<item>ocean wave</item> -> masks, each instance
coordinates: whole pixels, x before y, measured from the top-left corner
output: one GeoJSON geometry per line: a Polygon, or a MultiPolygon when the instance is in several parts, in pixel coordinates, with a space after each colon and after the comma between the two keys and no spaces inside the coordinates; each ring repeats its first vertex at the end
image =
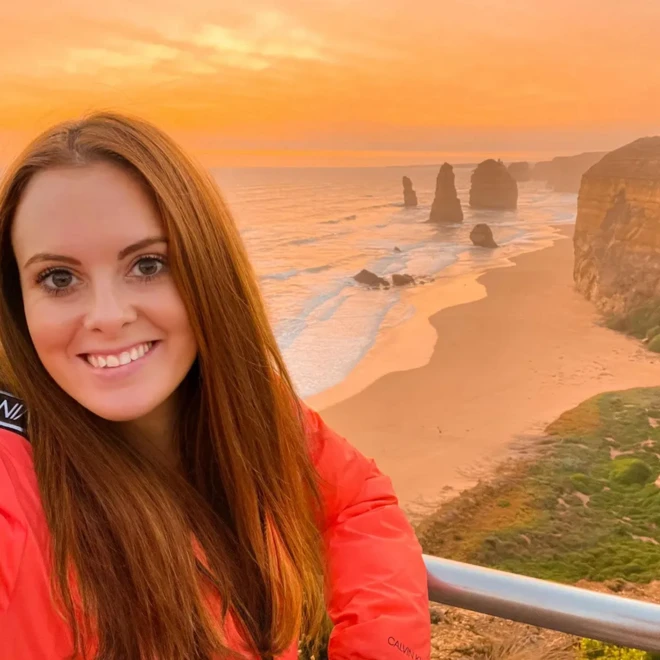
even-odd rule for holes
{"type": "Polygon", "coordinates": [[[321,222],[320,224],[324,224],[331,225],[339,224],[343,222],[357,220],[357,215],[353,213],[352,215],[348,215],[341,218],[334,219],[321,222]]]}
{"type": "Polygon", "coordinates": [[[332,239],[347,235],[353,233],[351,229],[344,231],[339,231],[319,236],[312,236],[290,240],[285,242],[284,245],[288,245],[297,246],[314,244],[325,240],[332,239]]]}
{"type": "Polygon", "coordinates": [[[283,350],[289,347],[304,331],[307,327],[307,322],[317,309],[334,298],[338,301],[335,305],[334,301],[330,308],[334,307],[334,311],[339,308],[344,301],[341,294],[347,285],[345,281],[334,282],[333,287],[314,296],[306,300],[301,308],[295,316],[280,318],[276,324],[275,331],[280,348],[283,350]]]}
{"type": "Polygon", "coordinates": [[[304,238],[295,239],[286,242],[286,245],[305,245],[312,244],[318,242],[319,237],[308,237],[304,238]]]}
{"type": "Polygon", "coordinates": [[[383,208],[395,208],[404,206],[404,202],[390,202],[388,203],[384,203],[372,205],[367,206],[361,208],[367,210],[383,208]]]}
{"type": "Polygon", "coordinates": [[[333,267],[329,263],[321,266],[311,267],[303,269],[291,269],[276,273],[271,273],[261,276],[260,281],[268,280],[285,281],[302,274],[317,274],[328,270],[333,267]]]}
{"type": "Polygon", "coordinates": [[[284,281],[296,276],[301,272],[297,269],[289,269],[289,270],[277,273],[272,273],[261,276],[260,281],[268,280],[275,280],[284,281]]]}

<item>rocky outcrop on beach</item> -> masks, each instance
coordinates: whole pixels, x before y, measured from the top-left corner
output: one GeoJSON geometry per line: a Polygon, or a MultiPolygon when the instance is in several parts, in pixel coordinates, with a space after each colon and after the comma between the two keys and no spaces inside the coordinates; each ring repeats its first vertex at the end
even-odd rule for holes
{"type": "Polygon", "coordinates": [[[364,284],[372,288],[378,288],[382,287],[389,288],[390,284],[387,280],[378,276],[369,270],[364,269],[354,276],[354,280],[360,284],[364,284]]]}
{"type": "Polygon", "coordinates": [[[606,152],[591,152],[565,157],[557,157],[549,161],[543,161],[536,163],[532,169],[531,175],[532,179],[547,182],[548,186],[557,192],[575,193],[579,191],[583,174],[604,156],[606,152]]]}
{"type": "Polygon", "coordinates": [[[395,286],[404,286],[408,285],[415,284],[415,279],[413,276],[406,274],[392,274],[392,284],[395,286]]]}
{"type": "Polygon", "coordinates": [[[398,287],[414,285],[423,285],[435,281],[435,278],[431,276],[421,276],[417,277],[404,273],[395,273],[391,275],[391,281],[385,278],[379,276],[368,270],[364,269],[354,276],[354,280],[361,284],[363,284],[370,288],[376,289],[384,288],[388,289],[392,286],[398,287]]]}
{"type": "Polygon", "coordinates": [[[531,180],[531,168],[529,162],[512,162],[508,167],[509,172],[517,182],[525,182],[531,180]]]}
{"type": "Polygon", "coordinates": [[[436,186],[435,195],[430,214],[429,222],[438,223],[459,223],[463,221],[463,213],[460,201],[457,195],[455,184],[455,177],[452,166],[445,162],[440,169],[436,179],[436,186]]]}
{"type": "Polygon", "coordinates": [[[480,223],[475,225],[470,234],[470,238],[475,246],[487,248],[497,248],[498,246],[494,239],[492,231],[488,224],[480,223]]]}
{"type": "Polygon", "coordinates": [[[517,208],[518,188],[515,180],[501,160],[488,159],[478,165],[472,174],[470,196],[470,204],[471,208],[484,209],[507,210],[517,208]]]}
{"type": "Polygon", "coordinates": [[[416,207],[418,203],[416,192],[414,191],[412,182],[410,178],[404,175],[402,180],[403,184],[404,204],[405,207],[416,207]]]}
{"type": "Polygon", "coordinates": [[[583,175],[578,201],[578,208],[574,238],[574,277],[577,289],[606,313],[621,314],[651,300],[660,299],[660,137],[640,139],[604,156],[583,175]]]}

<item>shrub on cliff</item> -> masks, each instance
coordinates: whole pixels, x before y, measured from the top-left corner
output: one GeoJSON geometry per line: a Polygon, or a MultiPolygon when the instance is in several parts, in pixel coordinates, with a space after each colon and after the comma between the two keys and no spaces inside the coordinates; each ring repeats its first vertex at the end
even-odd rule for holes
{"type": "Polygon", "coordinates": [[[652,655],[643,651],[631,649],[627,649],[587,639],[582,639],[580,646],[580,660],[593,660],[597,659],[606,660],[654,660],[652,655]]]}
{"type": "Polygon", "coordinates": [[[646,333],[646,339],[650,341],[651,340],[655,337],[660,334],[660,325],[656,325],[649,329],[646,333]]]}
{"type": "Polygon", "coordinates": [[[651,469],[642,460],[635,458],[622,458],[614,460],[609,475],[610,480],[625,485],[644,484],[649,481],[652,475],[651,469]]]}
{"type": "Polygon", "coordinates": [[[609,328],[629,334],[641,339],[646,338],[649,331],[656,327],[660,328],[660,301],[655,300],[633,309],[625,314],[612,317],[606,323],[609,328]]]}

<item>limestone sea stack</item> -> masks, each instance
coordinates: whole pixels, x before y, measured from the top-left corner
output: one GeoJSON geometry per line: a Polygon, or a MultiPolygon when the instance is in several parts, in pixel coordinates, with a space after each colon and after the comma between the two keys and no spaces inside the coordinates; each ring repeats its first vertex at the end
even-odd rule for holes
{"type": "Polygon", "coordinates": [[[405,207],[416,207],[418,203],[416,192],[414,191],[412,182],[410,178],[406,176],[403,176],[403,182],[404,204],[405,207]]]}
{"type": "Polygon", "coordinates": [[[574,238],[574,277],[577,289],[594,302],[602,312],[614,314],[624,313],[648,301],[660,298],[660,136],[640,139],[606,155],[584,174],[578,198],[578,208],[574,238]]]}
{"type": "Polygon", "coordinates": [[[531,168],[529,162],[512,162],[508,167],[509,172],[517,182],[528,182],[531,178],[531,168]]]}
{"type": "Polygon", "coordinates": [[[475,246],[487,248],[497,248],[498,246],[493,237],[492,231],[487,223],[480,223],[475,225],[470,234],[470,238],[475,246]]]}
{"type": "Polygon", "coordinates": [[[435,195],[430,214],[429,222],[450,224],[453,223],[459,223],[463,221],[463,213],[460,201],[457,195],[455,184],[455,177],[452,166],[445,162],[441,167],[437,176],[435,195]]]}
{"type": "Polygon", "coordinates": [[[517,208],[518,188],[515,180],[501,160],[488,159],[478,165],[472,174],[470,196],[470,207],[479,209],[511,210],[517,208]]]}

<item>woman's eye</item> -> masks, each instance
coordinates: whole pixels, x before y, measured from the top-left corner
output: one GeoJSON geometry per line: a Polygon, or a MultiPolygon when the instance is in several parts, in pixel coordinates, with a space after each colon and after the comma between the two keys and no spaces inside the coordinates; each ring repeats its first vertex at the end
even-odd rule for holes
{"type": "Polygon", "coordinates": [[[39,283],[45,288],[52,291],[61,291],[66,289],[74,283],[75,277],[71,272],[64,270],[53,270],[45,272],[39,279],[39,283]]]}
{"type": "Polygon", "coordinates": [[[143,257],[137,261],[132,270],[132,275],[140,277],[153,277],[159,274],[165,266],[163,259],[155,257],[143,257]]]}

